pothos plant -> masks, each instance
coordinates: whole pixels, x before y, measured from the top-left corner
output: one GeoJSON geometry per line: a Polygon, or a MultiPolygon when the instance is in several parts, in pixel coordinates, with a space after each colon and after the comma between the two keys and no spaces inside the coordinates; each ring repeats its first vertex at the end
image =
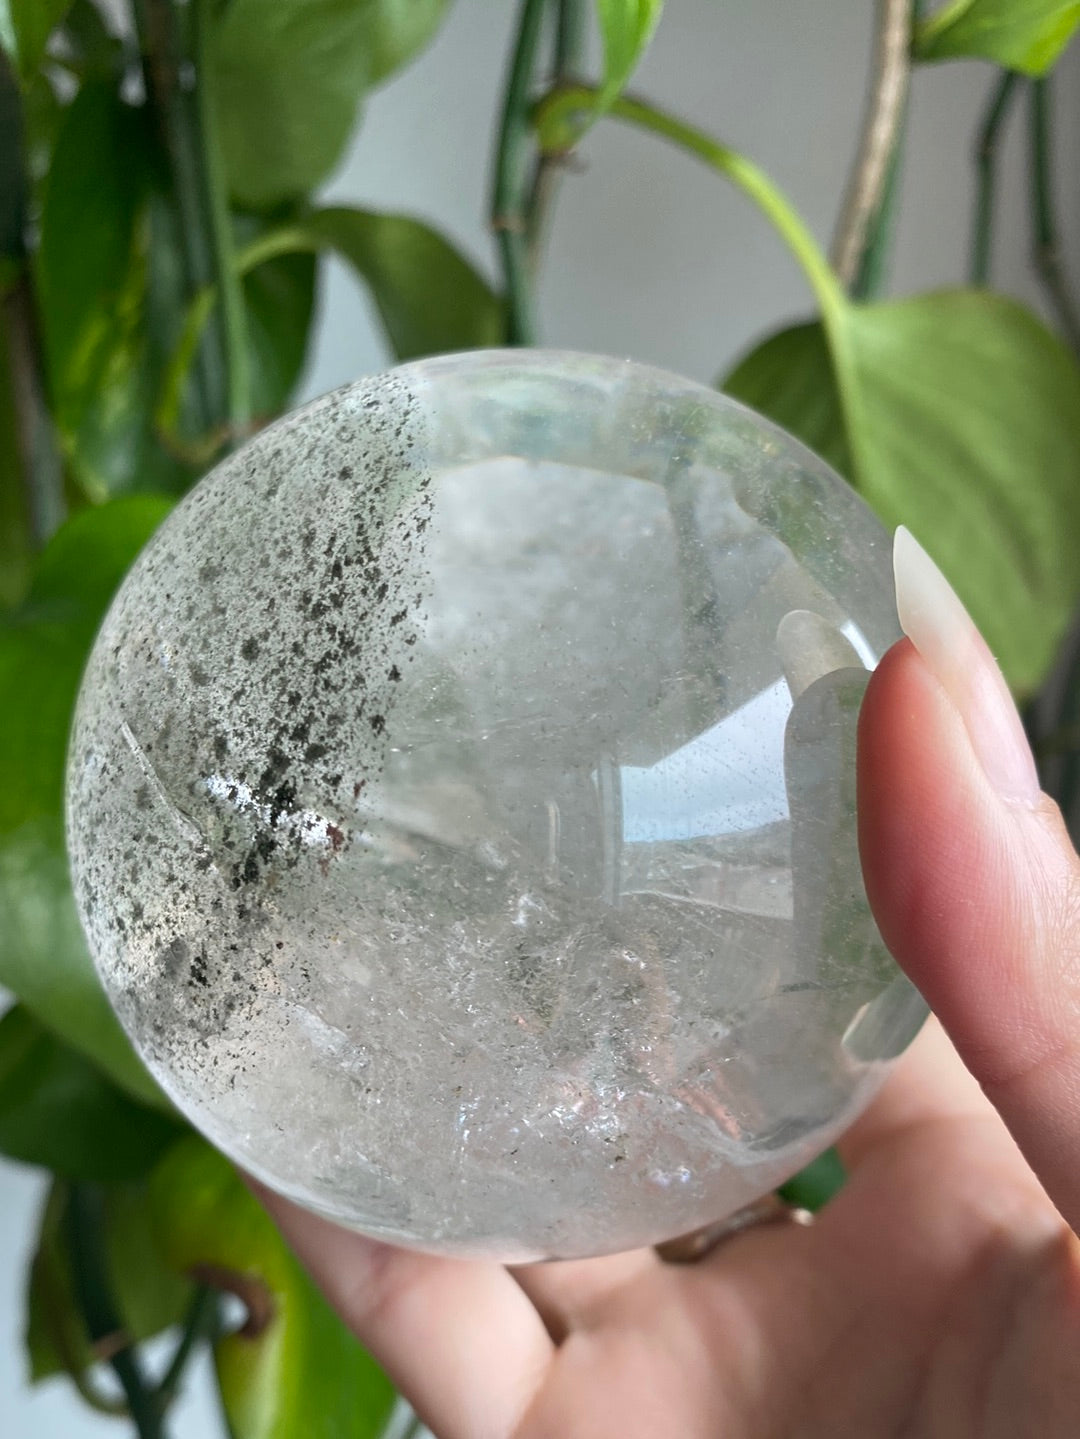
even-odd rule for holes
{"type": "MultiPolygon", "coordinates": [[[[622,123],[688,152],[745,196],[782,237],[808,280],[808,320],[766,338],[719,383],[799,436],[843,473],[887,522],[908,524],[951,576],[1023,699],[1035,700],[1067,632],[1080,590],[1080,318],[1060,264],[1050,163],[1053,67],[1080,20],[1080,4],[1049,0],[955,0],[925,12],[908,0],[881,0],[866,116],[831,256],[753,161],[625,89],[660,19],[661,0],[521,0],[493,147],[491,279],[434,229],[406,215],[316,205],[312,193],[340,156],[368,93],[411,59],[445,20],[448,0],[132,0],[126,12],[88,0],[0,0],[0,981],[16,999],[0,1022],[0,1152],[53,1173],[28,1284],[26,1342],[32,1380],[65,1373],[92,1408],[125,1416],[144,1439],[163,1434],[191,1353],[212,1343],[225,1423],[235,1439],[357,1439],[382,1433],[395,1399],[390,1383],[334,1316],[227,1163],[183,1124],[133,1054],[99,989],[74,912],[64,851],[60,796],[68,726],[81,667],[106,604],[132,558],[174,502],[212,462],[286,407],[305,360],[322,256],[340,254],[369,289],[394,359],[487,345],[532,343],[539,334],[533,298],[547,218],[566,159],[594,123],[622,123]],[[900,299],[880,299],[894,219],[911,66],[957,57],[989,61],[987,108],[973,148],[977,179],[967,283],[900,299]],[[989,287],[997,144],[1011,109],[1027,109],[1032,252],[1053,326],[989,287]],[[166,1330],[174,1335],[171,1360],[152,1370],[141,1346],[166,1330]],[[244,1301],[240,1326],[223,1323],[222,1290],[244,1301]],[[586,49],[602,55],[598,74],[584,67],[586,49]]],[[[1051,780],[1075,824],[1080,763],[1080,663],[1067,659],[1030,711],[1051,780]]],[[[801,1197],[836,1180],[828,1165],[800,1181],[801,1197]]]]}

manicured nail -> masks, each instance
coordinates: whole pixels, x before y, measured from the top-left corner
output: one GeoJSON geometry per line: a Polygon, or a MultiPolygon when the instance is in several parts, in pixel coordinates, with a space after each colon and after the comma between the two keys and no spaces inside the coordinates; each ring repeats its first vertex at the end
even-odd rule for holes
{"type": "Polygon", "coordinates": [[[1016,706],[994,657],[964,607],[938,567],[906,528],[898,527],[894,541],[894,569],[897,605],[901,626],[960,713],[976,755],[994,788],[1005,798],[1031,804],[1037,801],[1040,791],[1034,759],[1016,706]]]}

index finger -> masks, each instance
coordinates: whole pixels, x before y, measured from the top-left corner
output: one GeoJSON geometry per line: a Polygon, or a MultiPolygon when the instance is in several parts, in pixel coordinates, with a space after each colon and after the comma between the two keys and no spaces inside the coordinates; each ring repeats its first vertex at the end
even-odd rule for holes
{"type": "Polygon", "coordinates": [[[499,1439],[515,1431],[542,1382],[555,1348],[537,1311],[510,1273],[499,1264],[442,1258],[390,1246],[342,1228],[301,1209],[262,1186],[251,1185],[328,1300],[440,1439],[499,1439]]]}

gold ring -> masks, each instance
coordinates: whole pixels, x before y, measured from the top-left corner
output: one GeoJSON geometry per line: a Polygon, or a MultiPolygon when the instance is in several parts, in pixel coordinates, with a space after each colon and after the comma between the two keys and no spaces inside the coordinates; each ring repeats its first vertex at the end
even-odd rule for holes
{"type": "Polygon", "coordinates": [[[660,1243],[654,1247],[660,1258],[669,1263],[694,1263],[704,1258],[725,1241],[749,1229],[767,1225],[788,1224],[807,1226],[813,1223],[815,1217],[809,1210],[789,1205],[774,1194],[769,1194],[726,1217],[691,1232],[660,1243]]]}

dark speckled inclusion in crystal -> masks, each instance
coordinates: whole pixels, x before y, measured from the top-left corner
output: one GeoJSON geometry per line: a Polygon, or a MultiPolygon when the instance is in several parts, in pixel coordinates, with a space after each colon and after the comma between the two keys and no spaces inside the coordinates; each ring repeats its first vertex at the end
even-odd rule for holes
{"type": "Polygon", "coordinates": [[[237,1162],[302,1204],[376,1236],[437,1251],[512,1260],[597,1253],[657,1241],[714,1219],[779,1183],[827,1145],[866,1103],[923,1018],[922,1004],[883,950],[863,894],[854,827],[854,727],[869,668],[898,636],[886,535],[862,503],[819,461],[766,422],[708,389],[629,363],[572,355],[500,351],[428,361],[340,390],[268,429],[214,471],[173,513],[133,568],[98,637],[80,696],[69,766],[69,837],[78,907],[106,988],[138,1049],[175,1103],[237,1162]]]}

